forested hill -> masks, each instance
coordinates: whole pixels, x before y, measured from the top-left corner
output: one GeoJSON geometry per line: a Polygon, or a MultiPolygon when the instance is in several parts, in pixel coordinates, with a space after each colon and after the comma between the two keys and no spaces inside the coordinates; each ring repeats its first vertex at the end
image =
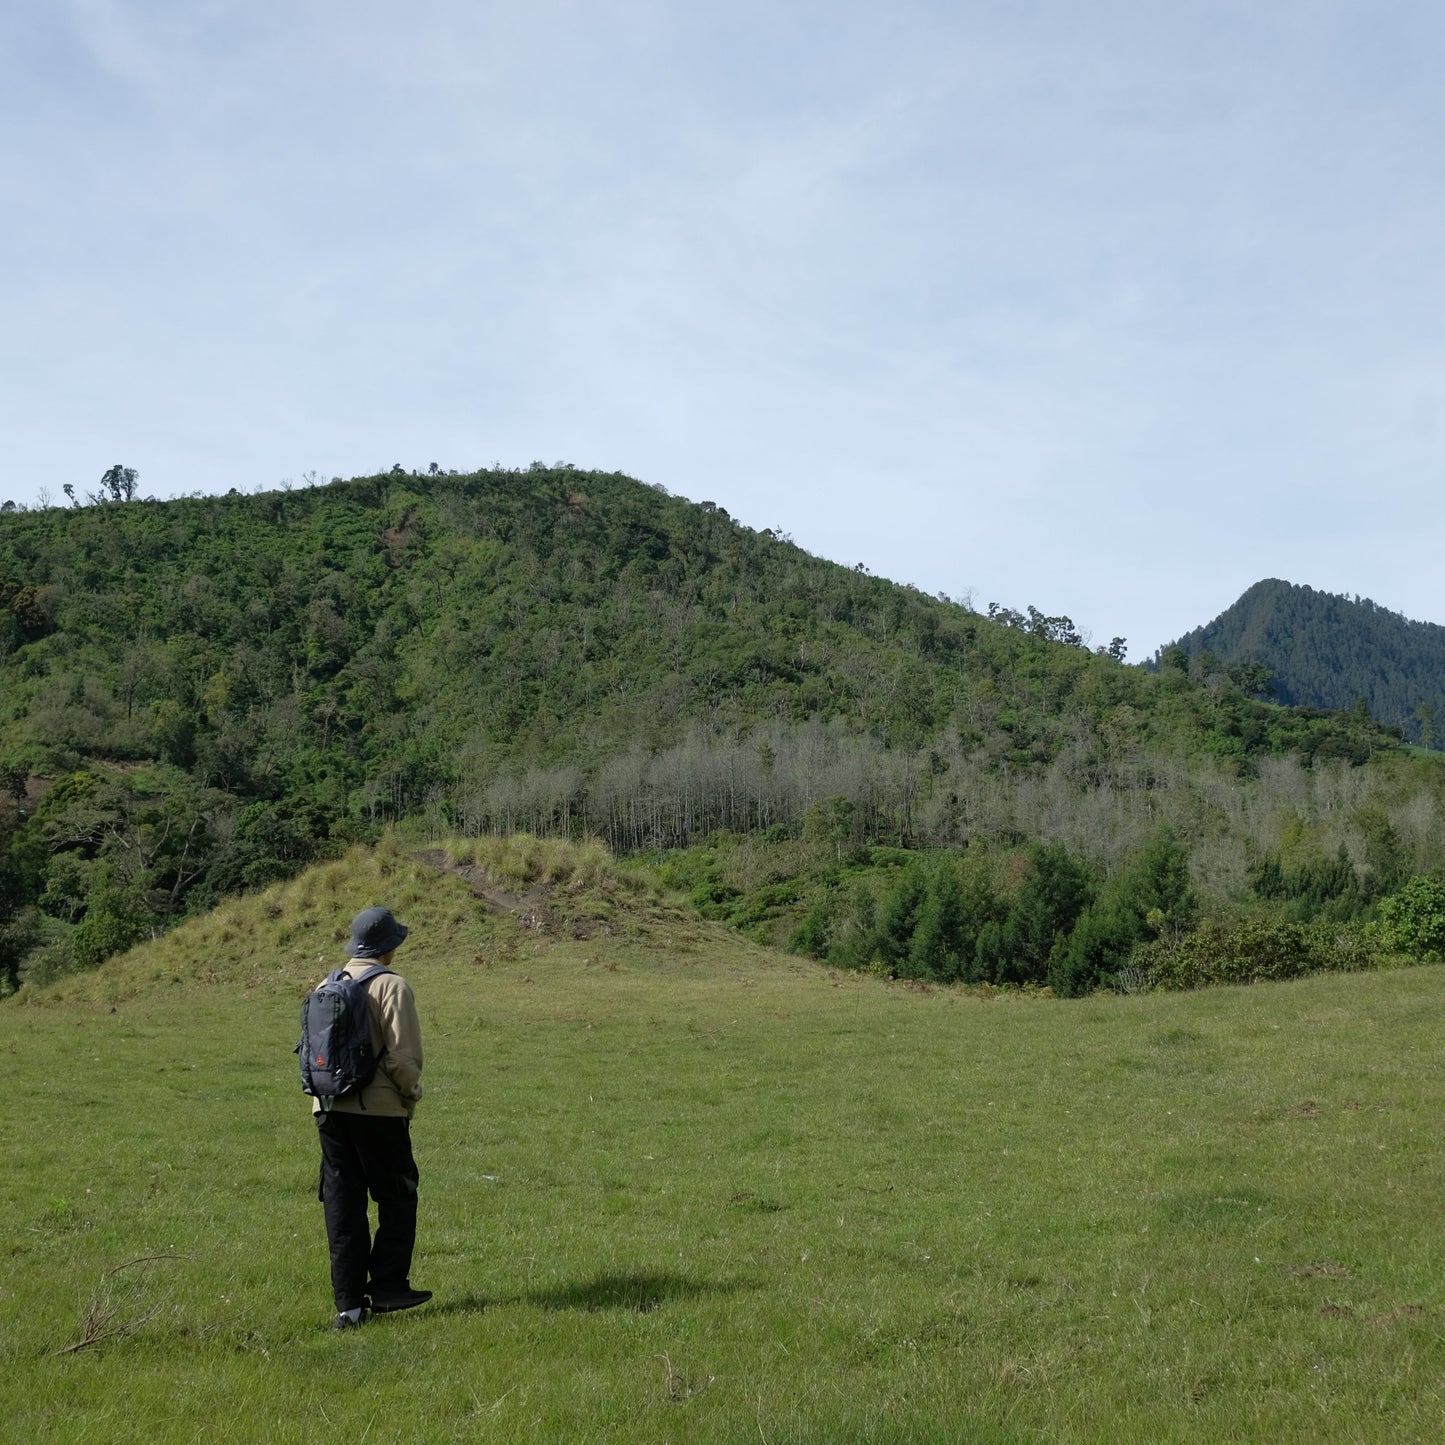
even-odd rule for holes
{"type": "Polygon", "coordinates": [[[947,845],[1053,837],[1106,867],[1137,845],[1160,817],[1199,815],[1181,759],[1203,760],[1227,777],[1272,756],[1353,766],[1396,745],[1368,720],[1265,705],[1220,677],[1200,684],[1176,669],[1157,676],[1081,646],[1070,619],[992,607],[993,617],[808,555],[789,541],[621,475],[539,467],[464,475],[392,473],[309,489],[161,501],[123,500],[0,514],[0,931],[10,957],[65,929],[67,956],[84,963],[235,890],[258,886],[399,819],[431,834],[511,829],[601,835],[615,848],[683,845],[717,830],[795,835],[819,809],[852,841],[947,845]]]}
{"type": "Polygon", "coordinates": [[[1280,702],[1334,709],[1350,708],[1361,698],[1375,720],[1402,728],[1410,739],[1431,748],[1440,744],[1440,724],[1445,722],[1445,626],[1411,620],[1367,600],[1329,593],[1271,578],[1256,584],[1218,618],[1173,643],[1195,659],[1209,653],[1226,665],[1260,663],[1271,673],[1274,693],[1280,702]]]}

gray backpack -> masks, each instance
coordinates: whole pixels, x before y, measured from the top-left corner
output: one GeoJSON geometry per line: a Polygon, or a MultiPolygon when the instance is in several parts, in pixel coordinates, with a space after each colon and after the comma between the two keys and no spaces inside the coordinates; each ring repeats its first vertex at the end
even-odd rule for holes
{"type": "Polygon", "coordinates": [[[295,1050],[299,1057],[302,1090],[306,1094],[321,1099],[326,1109],[337,1098],[360,1092],[373,1079],[380,1059],[372,1051],[366,985],[375,975],[388,971],[384,965],[372,965],[352,977],[346,968],[333,971],[301,1004],[301,1038],[295,1050]]]}

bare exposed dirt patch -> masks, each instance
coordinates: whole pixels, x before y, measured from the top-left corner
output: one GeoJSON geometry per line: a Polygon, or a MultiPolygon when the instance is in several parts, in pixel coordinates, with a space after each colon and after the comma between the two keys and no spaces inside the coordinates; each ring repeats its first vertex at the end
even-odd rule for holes
{"type": "Polygon", "coordinates": [[[1345,1265],[1328,1261],[1288,1266],[1285,1271],[1290,1277],[1302,1279],[1319,1278],[1344,1279],[1352,1277],[1352,1271],[1345,1265]]]}
{"type": "Polygon", "coordinates": [[[419,851],[417,861],[440,872],[458,876],[493,913],[512,917],[521,931],[539,936],[585,940],[613,933],[618,904],[601,889],[577,890],[564,884],[533,883],[520,890],[506,886],[476,862],[455,862],[440,848],[419,851]]]}
{"type": "Polygon", "coordinates": [[[496,908],[520,915],[546,907],[551,890],[544,885],[535,885],[521,893],[505,889],[484,870],[471,863],[461,864],[453,863],[442,849],[428,849],[417,855],[419,861],[439,871],[452,874],[463,879],[477,896],[496,908]]]}
{"type": "Polygon", "coordinates": [[[17,776],[14,780],[19,791],[12,791],[5,781],[0,781],[0,816],[13,817],[18,813],[26,816],[33,815],[38,805],[53,784],[54,778],[47,776],[27,775],[21,785],[17,776]]]}

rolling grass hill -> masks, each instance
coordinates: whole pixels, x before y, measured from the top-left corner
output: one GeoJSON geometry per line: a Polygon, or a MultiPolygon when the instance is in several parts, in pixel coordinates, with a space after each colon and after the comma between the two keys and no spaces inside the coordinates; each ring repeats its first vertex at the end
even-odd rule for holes
{"type": "Polygon", "coordinates": [[[0,1187],[0,1418],[14,1440],[296,1441],[326,1434],[366,1441],[1428,1441],[1445,1429],[1439,1028],[1445,970],[1424,968],[1183,995],[1036,1000],[890,983],[777,955],[695,917],[641,874],[585,852],[466,843],[424,861],[391,847],[354,853],[192,920],[92,972],[19,994],[0,1013],[10,1083],[0,1187]],[[416,1280],[437,1292],[425,1310],[332,1334],[315,1147],[290,1052],[301,991],[336,959],[351,913],[385,900],[414,930],[398,961],[416,988],[427,1043],[427,1095],[414,1127],[423,1193],[416,1280]]]}

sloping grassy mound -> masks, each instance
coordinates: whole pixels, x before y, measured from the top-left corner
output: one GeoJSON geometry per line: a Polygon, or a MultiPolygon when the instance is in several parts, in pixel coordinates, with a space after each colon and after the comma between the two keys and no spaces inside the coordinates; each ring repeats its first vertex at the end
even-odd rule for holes
{"type": "Polygon", "coordinates": [[[45,990],[23,989],[11,1006],[81,1001],[118,1002],[158,988],[204,984],[295,993],[342,961],[350,919],[363,908],[385,901],[414,931],[406,946],[410,958],[425,958],[454,950],[478,935],[478,910],[460,880],[444,877],[389,845],[373,849],[356,848],[340,860],[312,867],[295,878],[257,893],[229,898],[206,916],[185,923],[160,938],[137,946],[92,972],[68,977],[45,990]]]}
{"type": "Polygon", "coordinates": [[[98,970],[66,977],[48,989],[24,988],[8,1007],[51,1006],[67,1002],[116,1003],[156,989],[213,985],[296,994],[342,961],[351,917],[378,902],[392,908],[411,930],[399,967],[461,961],[487,967],[519,950],[569,939],[626,941],[647,953],[680,957],[718,930],[666,895],[646,871],[622,868],[602,844],[544,840],[521,834],[502,839],[456,840],[417,852],[406,851],[390,836],[374,849],[355,847],[344,858],[309,868],[295,878],[257,893],[229,898],[208,914],[110,960],[98,970]]]}

